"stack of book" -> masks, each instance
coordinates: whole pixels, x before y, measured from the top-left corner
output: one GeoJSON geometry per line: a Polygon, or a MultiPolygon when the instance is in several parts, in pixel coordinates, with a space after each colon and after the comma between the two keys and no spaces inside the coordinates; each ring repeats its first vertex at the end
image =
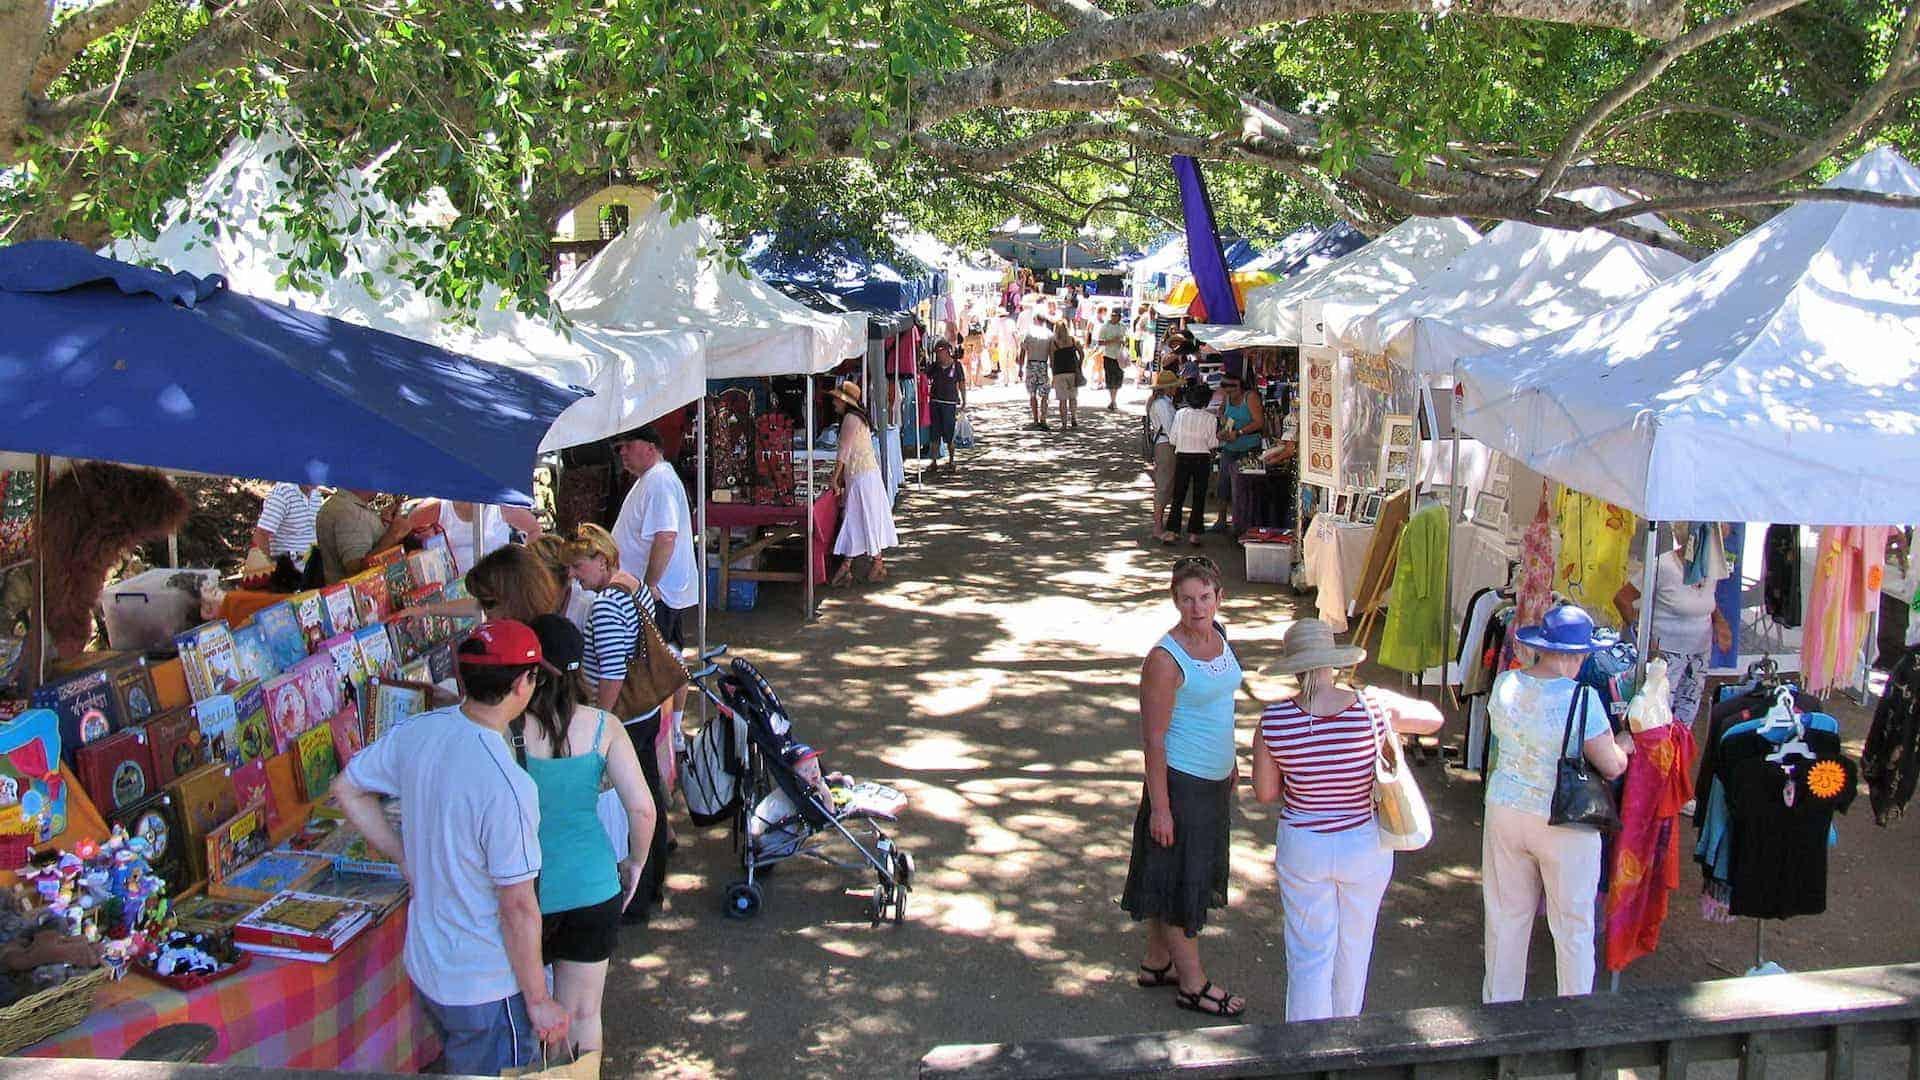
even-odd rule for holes
{"type": "Polygon", "coordinates": [[[328,962],[375,921],[375,907],[358,900],[289,890],[278,894],[234,925],[234,938],[239,947],[265,956],[312,962],[328,962]]]}

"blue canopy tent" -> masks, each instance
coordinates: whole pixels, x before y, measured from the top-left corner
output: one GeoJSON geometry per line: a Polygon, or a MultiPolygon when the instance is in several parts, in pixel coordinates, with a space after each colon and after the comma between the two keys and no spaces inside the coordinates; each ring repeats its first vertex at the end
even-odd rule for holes
{"type": "Polygon", "coordinates": [[[1229,270],[1239,270],[1259,257],[1263,253],[1250,242],[1243,238],[1235,240],[1224,252],[1225,262],[1229,270]]]}
{"type": "Polygon", "coordinates": [[[112,260],[65,241],[32,241],[0,249],[0,407],[9,420],[0,431],[0,449],[261,479],[342,486],[481,502],[531,504],[536,449],[556,417],[583,395],[528,374],[454,354],[419,342],[227,291],[223,278],[173,274],[112,260]]]}
{"type": "Polygon", "coordinates": [[[1370,238],[1346,222],[1337,222],[1323,230],[1303,249],[1292,257],[1269,268],[1271,273],[1283,278],[1324,264],[1351,252],[1366,244],[1370,238]]]}
{"type": "Polygon", "coordinates": [[[789,282],[831,293],[857,307],[886,311],[909,311],[936,291],[935,275],[916,265],[900,267],[872,258],[861,243],[846,237],[835,237],[822,243],[802,242],[787,236],[759,236],[748,250],[745,261],[762,277],[776,286],[789,282]]]}

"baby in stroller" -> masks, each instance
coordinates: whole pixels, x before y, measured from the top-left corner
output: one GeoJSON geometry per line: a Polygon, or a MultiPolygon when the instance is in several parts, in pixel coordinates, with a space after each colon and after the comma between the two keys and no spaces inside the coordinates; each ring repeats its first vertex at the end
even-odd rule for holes
{"type": "Polygon", "coordinates": [[[720,714],[692,740],[682,782],[691,816],[697,826],[730,822],[747,840],[741,847],[745,879],[727,886],[725,910],[733,918],[756,916],[763,898],[756,872],[797,855],[856,872],[871,869],[875,877],[871,913],[874,926],[888,917],[901,923],[913,868],[911,855],[899,849],[880,824],[896,821],[907,800],[895,789],[823,770],[820,753],[795,737],[792,723],[777,695],[751,663],[736,657],[724,670],[713,662],[728,651],[723,644],[702,655],[707,664],[691,678],[720,714]],[[822,850],[837,837],[850,844],[858,858],[837,858],[822,850]]]}

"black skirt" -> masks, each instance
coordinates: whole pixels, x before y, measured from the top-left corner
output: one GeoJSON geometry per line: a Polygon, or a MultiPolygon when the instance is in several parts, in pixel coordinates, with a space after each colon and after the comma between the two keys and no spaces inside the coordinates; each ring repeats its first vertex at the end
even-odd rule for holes
{"type": "Polygon", "coordinates": [[[1149,797],[1144,789],[1134,825],[1131,859],[1121,905],[1136,921],[1157,918],[1195,937],[1205,924],[1208,910],[1228,903],[1231,810],[1233,787],[1231,779],[1207,780],[1168,767],[1168,794],[1176,838],[1171,846],[1160,846],[1151,838],[1149,797]]]}

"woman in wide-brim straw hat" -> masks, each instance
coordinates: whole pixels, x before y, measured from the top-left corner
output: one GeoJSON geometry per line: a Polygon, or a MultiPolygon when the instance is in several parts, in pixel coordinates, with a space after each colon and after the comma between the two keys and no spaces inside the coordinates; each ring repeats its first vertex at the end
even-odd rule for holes
{"type": "Polygon", "coordinates": [[[867,581],[883,581],[887,575],[883,559],[884,550],[899,543],[890,504],[872,440],[872,422],[864,406],[860,385],[844,381],[830,393],[836,409],[842,416],[839,427],[837,459],[830,484],[842,497],[842,522],[832,552],[844,559],[830,583],[839,587],[851,582],[855,557],[871,556],[867,581]]]}
{"type": "Polygon", "coordinates": [[[1172,393],[1182,385],[1178,374],[1162,371],[1155,373],[1151,383],[1151,396],[1147,406],[1146,422],[1151,451],[1154,489],[1153,508],[1153,533],[1160,536],[1166,528],[1164,520],[1167,509],[1173,498],[1176,457],[1172,442],[1172,432],[1176,411],[1172,393]]]}
{"type": "Polygon", "coordinates": [[[1298,693],[1266,707],[1252,738],[1254,791],[1260,803],[1282,803],[1277,830],[1275,860],[1284,919],[1287,980],[1285,1018],[1290,1021],[1357,1015],[1362,1009],[1378,913],[1393,871],[1393,853],[1380,845],[1372,801],[1376,762],[1383,743],[1395,733],[1430,734],[1441,728],[1442,716],[1433,705],[1370,689],[1363,691],[1339,684],[1338,673],[1366,659],[1363,647],[1338,644],[1329,626],[1316,618],[1295,622],[1286,633],[1280,658],[1265,671],[1298,678],[1298,693]]]}

